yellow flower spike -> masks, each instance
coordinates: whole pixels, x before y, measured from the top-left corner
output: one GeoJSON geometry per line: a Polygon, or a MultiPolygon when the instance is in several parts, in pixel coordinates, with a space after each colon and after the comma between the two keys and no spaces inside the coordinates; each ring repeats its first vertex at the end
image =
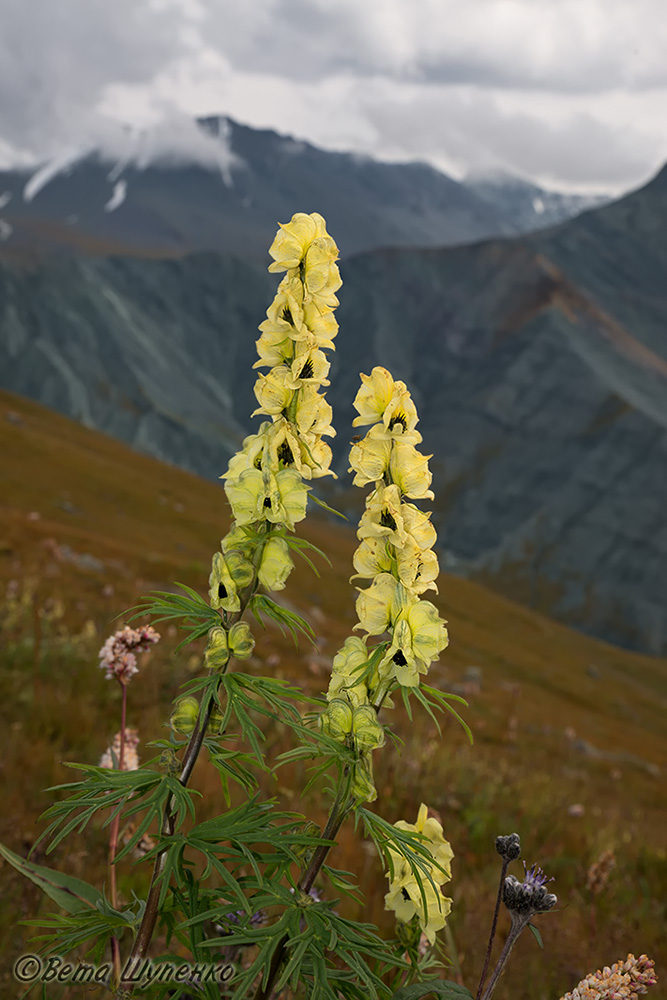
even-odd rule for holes
{"type": "Polygon", "coordinates": [[[207,646],[204,655],[205,664],[208,669],[215,670],[224,667],[227,663],[230,656],[227,638],[227,633],[225,629],[221,627],[214,627],[208,632],[207,646]]]}
{"type": "MultiPolygon", "coordinates": [[[[402,829],[409,830],[423,834],[430,842],[426,844],[436,864],[446,872],[447,879],[451,879],[451,865],[454,855],[451,845],[445,840],[442,824],[434,817],[428,817],[428,807],[423,803],[421,803],[416,824],[409,824],[404,821],[399,821],[394,825],[402,829]]],[[[439,877],[434,873],[434,881],[441,883],[447,880],[441,873],[439,877]]]]}
{"type": "Polygon", "coordinates": [[[361,751],[370,751],[382,747],[385,742],[385,731],[378,721],[376,709],[371,704],[363,704],[354,708],[352,724],[352,730],[354,735],[356,748],[361,751]]]}
{"type": "Polygon", "coordinates": [[[255,640],[248,624],[244,622],[238,622],[231,627],[228,637],[229,648],[232,656],[239,660],[244,660],[249,658],[252,654],[255,644],[255,640]]]}
{"type": "Polygon", "coordinates": [[[380,366],[375,366],[369,376],[361,374],[362,385],[355,398],[353,405],[360,415],[353,420],[353,426],[361,426],[369,424],[374,424],[382,420],[383,414],[391,399],[394,388],[394,379],[388,370],[380,366]]]}
{"type": "Polygon", "coordinates": [[[220,552],[216,552],[213,556],[211,573],[209,577],[209,595],[211,607],[216,610],[221,609],[232,613],[240,610],[240,600],[235,583],[227,566],[224,555],[220,552]]]}
{"type": "MultiPolygon", "coordinates": [[[[353,564],[356,571],[356,577],[371,579],[381,573],[388,573],[392,570],[393,558],[391,548],[386,539],[375,537],[363,538],[353,557],[353,564]]],[[[400,576],[401,582],[409,584],[410,582],[400,576]]]]}
{"type": "Polygon", "coordinates": [[[294,391],[288,384],[292,377],[290,368],[285,365],[275,366],[267,375],[260,374],[254,388],[255,395],[260,405],[252,414],[253,417],[257,414],[279,415],[286,410],[292,398],[294,391]]]}
{"type": "Polygon", "coordinates": [[[326,228],[324,219],[318,214],[307,215],[303,213],[296,213],[288,224],[280,224],[280,228],[269,250],[270,256],[274,258],[274,263],[269,266],[268,270],[275,273],[298,267],[315,238],[326,236],[326,228]]]}
{"type": "Polygon", "coordinates": [[[406,530],[404,520],[404,506],[401,502],[399,486],[392,485],[378,489],[367,498],[366,509],[360,520],[357,536],[361,539],[369,537],[384,537],[390,540],[397,547],[404,543],[406,536],[406,530]]]}
{"type": "Polygon", "coordinates": [[[370,635],[381,635],[416,598],[392,575],[388,573],[381,573],[374,580],[370,587],[359,592],[356,602],[356,610],[359,621],[355,628],[361,628],[370,635]]]}
{"type": "Polygon", "coordinates": [[[300,433],[305,435],[312,434],[319,436],[335,436],[336,432],[331,424],[332,408],[323,395],[319,394],[315,386],[307,385],[298,395],[294,420],[300,433]]]}
{"type": "Polygon", "coordinates": [[[293,390],[300,389],[308,385],[330,385],[326,378],[330,369],[330,363],[324,352],[316,348],[299,353],[290,364],[290,375],[286,380],[286,385],[293,390]]]}
{"type": "Polygon", "coordinates": [[[349,456],[350,464],[349,472],[354,471],[356,475],[353,481],[354,485],[362,487],[367,484],[380,481],[389,467],[392,454],[392,441],[374,440],[367,437],[360,442],[352,445],[349,456]]]}
{"type": "Polygon", "coordinates": [[[286,581],[294,566],[293,562],[290,556],[288,544],[283,538],[273,536],[264,544],[258,574],[258,578],[261,585],[270,591],[278,591],[284,589],[286,581]]]}

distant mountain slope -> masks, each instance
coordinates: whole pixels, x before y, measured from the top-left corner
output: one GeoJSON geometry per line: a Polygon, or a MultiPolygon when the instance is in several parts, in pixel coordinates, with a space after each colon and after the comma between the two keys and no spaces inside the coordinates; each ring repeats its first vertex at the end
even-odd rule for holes
{"type": "MultiPolygon", "coordinates": [[[[436,486],[447,566],[497,583],[505,592],[613,640],[654,652],[667,648],[664,596],[667,591],[667,529],[663,513],[667,474],[667,172],[650,184],[627,198],[539,235],[442,250],[393,249],[355,256],[343,262],[339,336],[330,393],[336,413],[340,468],[347,468],[342,452],[350,435],[351,405],[360,372],[382,363],[410,383],[421,411],[426,450],[435,454],[436,486]]],[[[28,267],[15,261],[0,269],[1,383],[114,434],[142,449],[211,477],[218,476],[241,438],[253,405],[251,369],[256,331],[276,285],[263,264],[210,254],[169,261],[59,259],[28,267]]]]}
{"type": "Polygon", "coordinates": [[[37,249],[65,247],[97,253],[126,253],[170,256],[208,249],[251,258],[263,258],[279,221],[288,221],[295,211],[318,211],[337,222],[337,240],[343,256],[383,246],[450,246],[499,235],[523,232],[570,216],[575,210],[554,200],[548,219],[526,210],[526,204],[541,193],[517,179],[507,193],[496,189],[493,198],[422,163],[389,164],[351,154],[328,152],[269,130],[255,130],[227,119],[211,118],[199,124],[232,151],[216,166],[114,163],[103,162],[92,152],[66,156],[30,174],[0,173],[0,246],[37,249]],[[517,190],[524,192],[518,209],[517,190]]]}
{"type": "Polygon", "coordinates": [[[610,199],[599,195],[583,195],[569,194],[547,190],[515,176],[502,172],[468,176],[464,182],[467,187],[499,211],[507,219],[513,233],[523,233],[555,225],[574,217],[591,208],[599,207],[610,199]]]}

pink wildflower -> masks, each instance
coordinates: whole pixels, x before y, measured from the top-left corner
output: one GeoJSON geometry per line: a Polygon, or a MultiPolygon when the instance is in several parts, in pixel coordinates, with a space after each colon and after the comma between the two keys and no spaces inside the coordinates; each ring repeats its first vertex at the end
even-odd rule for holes
{"type": "Polygon", "coordinates": [[[100,667],[106,670],[107,679],[116,678],[121,684],[126,684],[132,676],[138,672],[136,653],[144,651],[160,639],[160,635],[150,626],[142,626],[136,629],[126,626],[108,638],[99,653],[100,661],[100,667]]]}

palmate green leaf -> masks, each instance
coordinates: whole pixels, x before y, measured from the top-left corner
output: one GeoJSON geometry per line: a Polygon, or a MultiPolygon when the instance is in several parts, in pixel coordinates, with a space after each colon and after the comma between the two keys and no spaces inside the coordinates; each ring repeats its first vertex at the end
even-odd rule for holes
{"type": "Polygon", "coordinates": [[[0,843],[0,855],[18,871],[30,880],[63,909],[72,914],[89,909],[95,909],[96,905],[103,900],[103,895],[98,889],[79,879],[40,865],[36,865],[16,854],[0,843]]]}
{"type": "Polygon", "coordinates": [[[332,568],[332,563],[328,556],[320,549],[312,543],[305,539],[285,534],[284,539],[290,549],[294,550],[300,555],[313,571],[318,578],[320,578],[320,573],[313,561],[306,555],[306,550],[314,552],[318,555],[328,564],[329,568],[332,568]]]}
{"type": "Polygon", "coordinates": [[[418,983],[403,987],[394,993],[391,1000],[417,1000],[432,995],[443,1000],[472,1000],[472,994],[464,987],[451,981],[435,980],[430,980],[426,982],[418,983]]]}
{"type": "Polygon", "coordinates": [[[296,647],[298,648],[298,633],[300,632],[315,645],[316,636],[309,623],[299,615],[284,608],[267,595],[256,593],[250,599],[248,606],[259,624],[264,628],[262,614],[272,619],[278,626],[284,636],[289,631],[292,635],[296,647]]]}

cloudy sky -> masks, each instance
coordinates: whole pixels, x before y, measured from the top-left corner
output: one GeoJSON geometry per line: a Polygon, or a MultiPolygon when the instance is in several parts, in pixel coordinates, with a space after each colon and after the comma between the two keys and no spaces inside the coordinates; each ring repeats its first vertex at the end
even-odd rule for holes
{"type": "Polygon", "coordinates": [[[459,178],[471,170],[506,169],[563,190],[621,192],[646,181],[667,159],[667,15],[661,0],[139,0],[0,0],[0,164],[25,164],[97,143],[117,152],[122,125],[159,127],[161,142],[186,148],[192,139],[186,117],[222,113],[254,126],[270,127],[331,149],[352,150],[391,160],[423,159],[459,178]]]}

